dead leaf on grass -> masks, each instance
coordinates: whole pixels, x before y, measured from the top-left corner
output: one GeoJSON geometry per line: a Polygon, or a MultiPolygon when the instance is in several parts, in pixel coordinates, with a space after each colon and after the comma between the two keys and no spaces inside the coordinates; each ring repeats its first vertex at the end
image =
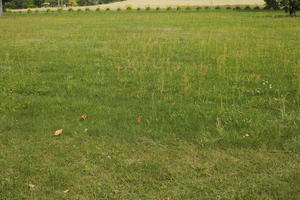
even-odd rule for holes
{"type": "Polygon", "coordinates": [[[28,184],[28,186],[30,190],[34,190],[35,189],[35,185],[31,184],[28,184]]]}
{"type": "Polygon", "coordinates": [[[56,130],[54,133],[54,136],[58,136],[62,134],[63,133],[63,129],[58,129],[60,130],[56,130]]]}
{"type": "Polygon", "coordinates": [[[165,197],[161,200],[171,200],[171,198],[169,197],[165,197]]]}
{"type": "Polygon", "coordinates": [[[261,76],[260,75],[256,75],[255,79],[255,83],[258,84],[259,84],[261,80],[261,76]]]}
{"type": "Polygon", "coordinates": [[[83,120],[87,119],[88,115],[87,117],[87,114],[82,114],[81,118],[79,119],[83,121],[83,120]]]}
{"type": "Polygon", "coordinates": [[[65,194],[69,193],[69,189],[67,189],[62,192],[65,194]]]}
{"type": "Polygon", "coordinates": [[[141,123],[142,119],[142,116],[138,116],[136,120],[136,123],[141,123]]]}

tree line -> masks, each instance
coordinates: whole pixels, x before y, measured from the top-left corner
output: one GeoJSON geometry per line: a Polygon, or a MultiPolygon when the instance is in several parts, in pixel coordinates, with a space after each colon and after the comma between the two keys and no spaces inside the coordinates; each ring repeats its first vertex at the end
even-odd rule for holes
{"type": "Polygon", "coordinates": [[[63,5],[68,4],[74,6],[80,6],[93,5],[109,3],[116,1],[121,1],[119,0],[59,0],[61,1],[57,0],[2,0],[3,2],[3,7],[6,8],[16,9],[27,8],[42,7],[47,4],[44,3],[50,4],[50,6],[57,6],[59,3],[63,5]]]}

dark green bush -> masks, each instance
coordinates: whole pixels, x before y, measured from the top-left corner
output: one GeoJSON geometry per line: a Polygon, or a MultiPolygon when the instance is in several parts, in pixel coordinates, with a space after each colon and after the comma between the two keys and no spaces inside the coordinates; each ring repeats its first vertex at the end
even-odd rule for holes
{"type": "Polygon", "coordinates": [[[248,5],[244,7],[244,10],[251,10],[251,7],[248,5]]]}
{"type": "Polygon", "coordinates": [[[258,6],[256,6],[252,9],[257,10],[259,10],[262,9],[258,6]]]}
{"type": "Polygon", "coordinates": [[[191,7],[190,6],[186,6],[185,9],[186,10],[191,10],[191,7]]]}

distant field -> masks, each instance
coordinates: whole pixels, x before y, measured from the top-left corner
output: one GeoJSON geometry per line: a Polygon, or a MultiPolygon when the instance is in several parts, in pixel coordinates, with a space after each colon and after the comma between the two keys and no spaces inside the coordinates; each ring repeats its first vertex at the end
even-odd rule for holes
{"type": "Polygon", "coordinates": [[[245,200],[262,199],[300,200],[300,68],[300,28],[300,19],[287,17],[284,12],[216,10],[203,10],[197,11],[180,11],[66,12],[19,14],[6,13],[0,20],[0,193],[0,200],[40,199],[53,200],[68,199],[73,200],[100,199],[131,200],[166,200],[237,199],[245,200]],[[63,129],[61,136],[52,136],[57,129],[63,129]],[[87,113],[87,119],[79,120],[83,113],[87,113]]]}
{"type": "MultiPolygon", "coordinates": [[[[129,6],[133,8],[139,8],[143,9],[148,6],[155,8],[159,6],[161,8],[181,6],[211,6],[240,5],[248,5],[252,6],[256,5],[260,6],[264,5],[264,0],[126,0],[128,1],[124,1],[107,4],[94,6],[90,6],[78,7],[79,8],[89,8],[93,10],[97,8],[104,9],[108,7],[113,10],[115,10],[118,8],[123,9],[129,6]]],[[[46,10],[45,8],[41,8],[37,10],[46,10]]],[[[51,8],[55,10],[57,8],[51,8]]]]}

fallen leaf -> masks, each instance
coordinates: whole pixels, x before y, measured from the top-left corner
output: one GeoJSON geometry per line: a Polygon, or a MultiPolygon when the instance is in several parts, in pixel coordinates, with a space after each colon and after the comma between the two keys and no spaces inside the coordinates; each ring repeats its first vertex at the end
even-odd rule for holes
{"type": "Polygon", "coordinates": [[[65,194],[67,194],[69,191],[69,189],[67,189],[62,192],[65,194]]]}
{"type": "Polygon", "coordinates": [[[171,200],[171,198],[169,197],[165,197],[161,200],[171,200]]]}
{"type": "Polygon", "coordinates": [[[82,114],[81,118],[79,119],[83,120],[87,119],[88,115],[87,117],[87,114],[82,114]]]}
{"type": "Polygon", "coordinates": [[[141,123],[142,119],[142,116],[138,116],[136,120],[137,123],[141,123]]]}
{"type": "Polygon", "coordinates": [[[60,130],[56,130],[54,134],[54,136],[58,136],[62,134],[63,133],[63,129],[58,129],[60,130]]]}
{"type": "Polygon", "coordinates": [[[32,184],[28,184],[30,190],[34,190],[35,189],[35,185],[32,184]]]}
{"type": "Polygon", "coordinates": [[[255,83],[258,84],[260,83],[261,79],[260,75],[256,75],[255,79],[255,83]]]}

